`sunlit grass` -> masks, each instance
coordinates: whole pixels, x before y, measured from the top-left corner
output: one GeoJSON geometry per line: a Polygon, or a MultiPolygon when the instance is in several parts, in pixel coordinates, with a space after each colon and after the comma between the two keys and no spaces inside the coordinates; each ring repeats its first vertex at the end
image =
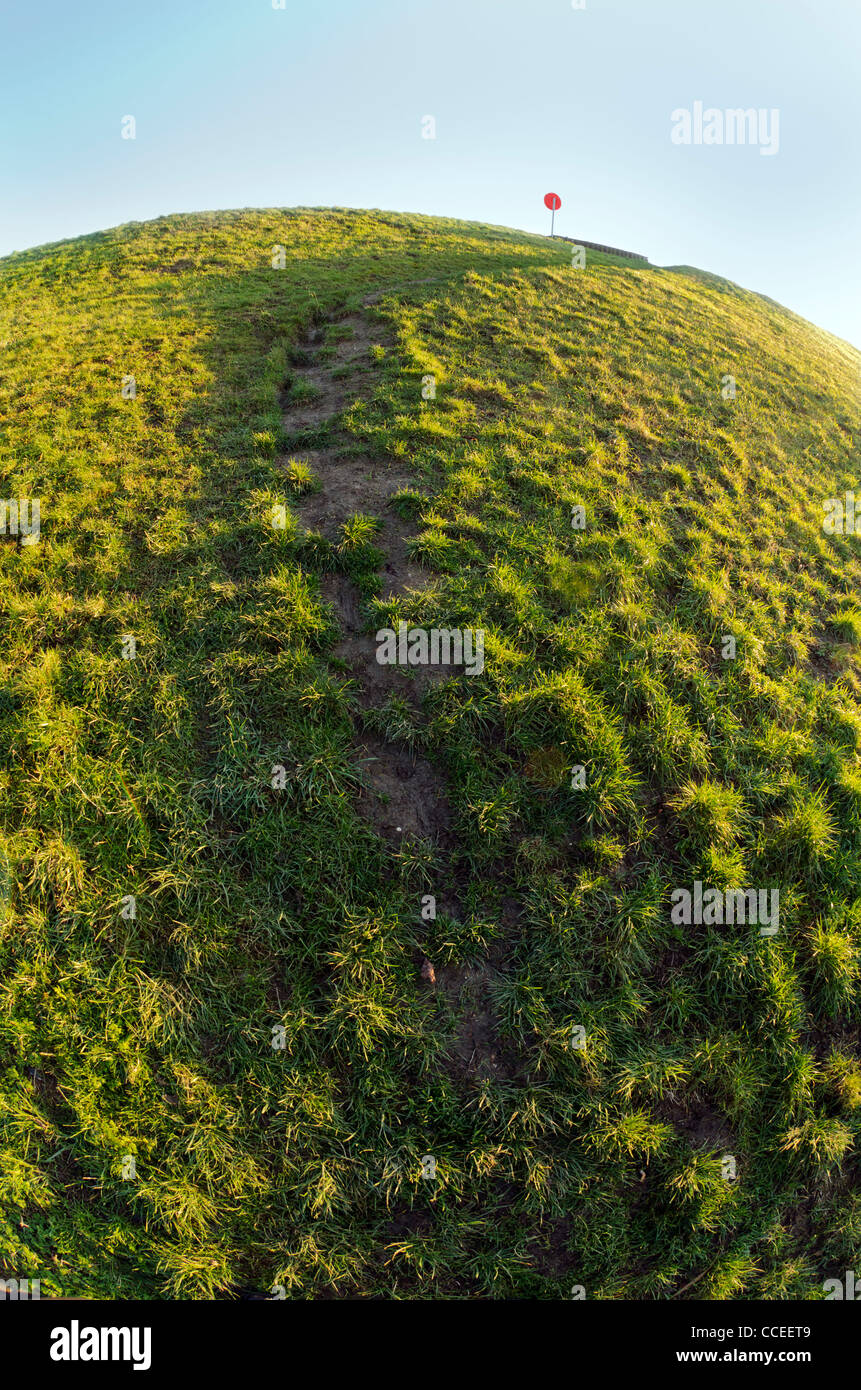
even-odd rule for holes
{"type": "Polygon", "coordinates": [[[159,219],[0,261],[0,466],[3,497],[41,498],[40,544],[0,543],[0,1047],[0,1265],[52,1294],[201,1298],[282,1285],[288,1297],[512,1297],[670,1297],[706,1270],[691,1297],[813,1298],[824,1278],[861,1262],[856,1143],[861,1121],[858,1045],[861,870],[861,575],[856,538],[822,532],[823,502],[857,485],[859,355],[767,301],[723,282],[595,257],[575,272],[562,245],[496,228],[389,214],[274,209],[159,219]],[[370,702],[333,648],[342,635],[326,584],[355,583],[371,627],[398,620],[485,630],[485,670],[370,702]],[[347,506],[327,535],[301,525],[302,498],[324,486],[324,472],[296,457],[306,447],[351,449],[415,475],[387,507],[429,583],[420,593],[382,598],[383,517],[347,506]],[[311,358],[304,331],[358,310],[370,292],[384,291],[366,316],[380,337],[341,418],[290,434],[284,406],[317,399],[300,374],[311,358]],[[446,833],[385,842],[363,814],[371,737],[434,765],[449,813],[446,833]],[[705,886],[780,888],[780,932],[671,923],[670,892],[705,886]],[[426,957],[441,975],[435,990],[420,975],[426,957]]]}

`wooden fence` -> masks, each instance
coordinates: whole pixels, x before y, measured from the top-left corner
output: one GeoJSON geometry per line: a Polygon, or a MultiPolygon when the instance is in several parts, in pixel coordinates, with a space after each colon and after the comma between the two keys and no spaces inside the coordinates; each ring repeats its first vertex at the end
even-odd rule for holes
{"type": "Polygon", "coordinates": [[[580,239],[562,236],[555,234],[553,239],[560,240],[589,249],[624,257],[636,261],[648,264],[648,258],[639,254],[617,248],[580,239]]]}

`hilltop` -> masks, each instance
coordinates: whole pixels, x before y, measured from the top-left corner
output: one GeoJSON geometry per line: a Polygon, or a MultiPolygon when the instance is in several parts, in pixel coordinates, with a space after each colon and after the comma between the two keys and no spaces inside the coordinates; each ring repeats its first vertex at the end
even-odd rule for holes
{"type": "Polygon", "coordinates": [[[266,209],[166,216],[0,259],[0,497],[39,500],[39,544],[9,533],[0,545],[0,919],[0,1268],[53,1294],[114,1298],[305,1297],[699,1299],[821,1298],[823,1280],[860,1265],[861,540],[823,530],[824,503],[859,487],[859,353],[767,299],[693,267],[661,268],[595,252],[572,270],[570,245],[498,227],[374,211],[266,209]],[[380,664],[377,632],[482,633],[481,667],[380,664]],[[731,890],[778,895],[760,920],[728,920],[731,890]],[[723,914],[673,910],[712,890],[723,914]]]}

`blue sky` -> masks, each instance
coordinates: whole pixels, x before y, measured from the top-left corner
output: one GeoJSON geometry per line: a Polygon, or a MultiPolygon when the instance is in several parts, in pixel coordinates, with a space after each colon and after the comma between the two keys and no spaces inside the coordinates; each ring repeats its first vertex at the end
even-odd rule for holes
{"type": "Polygon", "coordinates": [[[288,0],[281,11],[269,0],[17,1],[0,18],[4,72],[0,101],[0,253],[172,212],[246,206],[355,206],[439,214],[540,231],[550,230],[542,195],[555,190],[563,200],[556,231],[643,252],[656,264],[696,264],[772,297],[861,347],[861,279],[857,270],[861,204],[857,139],[861,124],[861,2],[852,0],[591,0],[580,10],[568,0],[288,0]],[[748,144],[674,144],[672,113],[698,102],[721,111],[736,107],[779,110],[779,146],[773,157],[748,144]],[[136,140],[121,139],[121,120],[135,116],[136,140]],[[422,117],[436,120],[436,139],[422,139],[422,117]]]}

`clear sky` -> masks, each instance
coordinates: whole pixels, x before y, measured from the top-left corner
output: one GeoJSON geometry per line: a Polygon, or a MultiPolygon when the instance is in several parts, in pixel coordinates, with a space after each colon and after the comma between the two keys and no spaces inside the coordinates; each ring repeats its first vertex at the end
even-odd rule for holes
{"type": "Polygon", "coordinates": [[[861,160],[861,0],[587,0],[581,9],[568,0],[286,0],[283,10],[264,0],[4,0],[0,22],[3,81],[0,87],[0,254],[164,213],[245,206],[352,206],[440,214],[538,231],[550,230],[542,196],[552,189],[563,198],[556,231],[644,253],[656,264],[690,263],[737,280],[861,346],[861,160]],[[737,107],[779,111],[777,153],[761,154],[759,144],[674,143],[672,113],[699,103],[722,112],[737,107]],[[122,117],[135,116],[136,139],[121,139],[122,117]],[[435,117],[436,139],[422,139],[422,117],[435,117]]]}

